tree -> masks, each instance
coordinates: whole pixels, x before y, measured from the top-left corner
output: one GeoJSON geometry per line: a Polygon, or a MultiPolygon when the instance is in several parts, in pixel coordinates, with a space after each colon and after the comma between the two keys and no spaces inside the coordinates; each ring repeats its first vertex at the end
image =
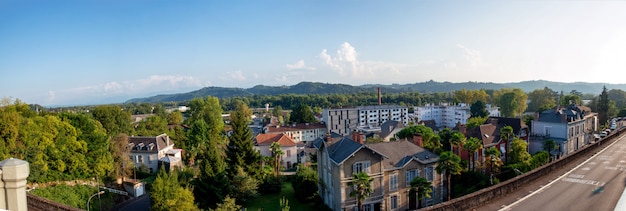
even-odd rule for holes
{"type": "Polygon", "coordinates": [[[91,113],[95,119],[99,121],[106,130],[109,136],[113,136],[117,135],[121,133],[127,134],[131,134],[132,129],[131,124],[131,116],[129,112],[123,110],[118,106],[108,105],[104,105],[95,107],[91,113]]]}
{"type": "Polygon", "coordinates": [[[487,111],[486,106],[484,102],[479,100],[472,104],[471,105],[470,107],[471,117],[485,117],[489,116],[489,112],[487,111]]]}
{"type": "Polygon", "coordinates": [[[516,88],[514,89],[503,89],[499,90],[494,93],[494,98],[497,99],[498,104],[499,104],[502,115],[506,117],[513,117],[521,115],[525,111],[527,107],[526,100],[527,102],[528,97],[524,91],[520,89],[516,88]]]}
{"type": "Polygon", "coordinates": [[[505,154],[505,163],[508,163],[508,154],[510,151],[511,146],[510,148],[511,143],[510,143],[514,134],[513,133],[513,128],[510,126],[505,126],[500,129],[500,139],[504,140],[505,142],[506,149],[505,154]]]}
{"type": "Polygon", "coordinates": [[[154,115],[156,116],[151,116],[142,121],[137,123],[135,126],[135,134],[141,136],[156,136],[162,134],[166,131],[168,130],[168,125],[167,120],[159,116],[154,115]]]}
{"type": "Polygon", "coordinates": [[[278,177],[280,172],[281,166],[281,160],[282,156],[284,153],[281,148],[281,145],[277,142],[272,142],[270,146],[270,151],[272,152],[274,159],[274,176],[278,177]]]}
{"type": "Polygon", "coordinates": [[[567,106],[572,104],[581,105],[582,105],[582,99],[581,97],[577,95],[570,94],[562,97],[560,105],[563,106],[567,106]]]}
{"type": "Polygon", "coordinates": [[[362,203],[366,198],[370,196],[373,191],[372,187],[371,186],[371,182],[374,180],[365,172],[360,172],[353,175],[352,181],[348,182],[348,186],[352,186],[354,188],[353,189],[350,193],[350,197],[355,197],[357,201],[357,206],[359,211],[363,210],[362,203]]]}
{"type": "Polygon", "coordinates": [[[231,196],[226,196],[223,202],[224,203],[218,203],[216,209],[210,209],[208,210],[215,211],[234,211],[239,210],[242,208],[241,206],[236,204],[236,200],[235,199],[230,197],[231,196]]]}
{"type": "Polygon", "coordinates": [[[474,154],[479,151],[478,150],[482,148],[482,140],[478,139],[474,137],[472,137],[468,139],[463,146],[463,149],[468,152],[468,159],[469,161],[468,165],[468,169],[474,170],[473,169],[474,165],[475,167],[474,158],[474,154]]]}
{"type": "Polygon", "coordinates": [[[297,199],[303,202],[309,201],[313,199],[316,195],[318,190],[318,178],[317,171],[310,167],[306,166],[300,165],[296,172],[295,176],[292,180],[292,185],[294,190],[299,190],[295,192],[295,194],[297,199]]]}
{"type": "Polygon", "coordinates": [[[130,159],[129,156],[130,149],[127,147],[129,143],[129,139],[127,135],[123,134],[119,134],[111,138],[110,150],[112,155],[114,166],[113,170],[109,175],[115,178],[120,179],[130,175],[133,167],[134,169],[134,165],[130,159]]]}
{"type": "Polygon", "coordinates": [[[238,173],[238,168],[240,167],[248,174],[256,179],[261,179],[260,163],[260,155],[258,151],[254,149],[252,138],[252,133],[248,125],[252,114],[251,110],[247,106],[247,105],[240,101],[237,105],[235,111],[230,114],[230,123],[233,131],[229,139],[230,140],[227,153],[230,170],[229,174],[231,178],[238,173]]]}
{"type": "Polygon", "coordinates": [[[529,162],[531,157],[530,153],[528,153],[527,148],[527,143],[523,140],[516,138],[512,141],[511,147],[510,158],[510,162],[513,163],[522,163],[529,166],[529,162]]]}
{"type": "Polygon", "coordinates": [[[312,110],[308,105],[304,104],[299,104],[299,105],[293,108],[290,117],[290,121],[296,123],[306,123],[315,122],[316,120],[313,114],[312,110]]]}
{"type": "Polygon", "coordinates": [[[432,129],[423,125],[413,125],[404,128],[397,133],[399,139],[413,139],[414,134],[420,134],[423,140],[424,148],[434,152],[437,152],[441,147],[441,142],[435,134],[432,129]]]}
{"type": "Polygon", "coordinates": [[[493,184],[493,174],[494,172],[498,172],[500,167],[504,164],[503,163],[500,158],[500,151],[494,147],[493,147],[486,149],[485,154],[486,158],[485,161],[488,167],[491,184],[493,184]]]}
{"type": "Polygon", "coordinates": [[[194,197],[192,191],[187,188],[182,187],[179,183],[177,176],[177,171],[173,171],[168,174],[165,172],[164,168],[161,168],[158,175],[152,184],[150,192],[151,206],[151,210],[163,211],[168,210],[199,210],[194,203],[194,197]]]}
{"type": "Polygon", "coordinates": [[[243,202],[249,199],[257,196],[257,189],[260,182],[255,178],[249,176],[247,172],[245,172],[241,166],[237,167],[237,172],[232,178],[232,182],[231,182],[233,189],[232,193],[235,198],[239,201],[243,202]]]}
{"type": "Polygon", "coordinates": [[[551,139],[548,139],[544,141],[543,145],[543,149],[549,153],[551,153],[553,149],[558,149],[558,145],[557,145],[556,141],[555,141],[551,139]]]}
{"type": "Polygon", "coordinates": [[[515,112],[518,108],[518,105],[515,99],[515,94],[513,93],[504,93],[499,99],[499,103],[501,112],[504,117],[513,117],[515,116],[515,112]]]}
{"type": "Polygon", "coordinates": [[[449,202],[451,195],[451,175],[457,175],[461,173],[462,169],[460,165],[461,160],[460,157],[453,153],[449,151],[445,151],[447,152],[444,152],[439,155],[439,159],[437,162],[437,166],[435,169],[438,174],[442,174],[445,173],[447,178],[447,199],[449,202]]]}
{"type": "Polygon", "coordinates": [[[182,124],[184,119],[181,112],[177,110],[172,112],[167,115],[167,121],[168,125],[178,125],[182,124]]]}
{"type": "Polygon", "coordinates": [[[451,149],[450,139],[452,138],[452,134],[453,134],[452,130],[449,128],[443,128],[437,135],[439,136],[441,144],[443,149],[451,149]]]}
{"type": "Polygon", "coordinates": [[[431,193],[432,191],[431,186],[432,184],[426,178],[420,177],[415,177],[414,179],[410,181],[410,197],[415,197],[413,196],[417,195],[418,203],[418,209],[422,207],[421,203],[424,198],[431,198],[430,192],[431,193]]]}
{"type": "Polygon", "coordinates": [[[453,148],[451,149],[456,155],[460,154],[460,152],[461,146],[465,144],[466,138],[462,133],[458,132],[453,132],[452,136],[450,140],[450,143],[453,148]]]}
{"type": "Polygon", "coordinates": [[[195,184],[194,192],[197,199],[199,199],[199,204],[203,207],[214,207],[216,204],[221,202],[230,192],[230,182],[226,171],[225,152],[223,142],[217,135],[218,139],[210,139],[211,134],[206,133],[211,130],[202,118],[193,123],[189,137],[190,139],[197,143],[193,151],[197,154],[197,160],[199,167],[199,174],[195,184]]]}
{"type": "Polygon", "coordinates": [[[87,151],[85,154],[87,163],[89,167],[90,176],[105,176],[106,172],[112,171],[114,166],[112,154],[109,150],[110,146],[109,138],[105,130],[99,122],[87,115],[74,113],[65,112],[58,115],[64,121],[69,122],[77,131],[77,139],[80,141],[85,141],[87,144],[87,151]]]}
{"type": "Polygon", "coordinates": [[[603,90],[599,97],[600,98],[598,102],[598,119],[599,123],[603,124],[607,122],[609,115],[608,116],[610,106],[606,85],[605,87],[604,85],[603,90]]]}
{"type": "Polygon", "coordinates": [[[548,109],[553,108],[556,106],[556,102],[557,92],[556,92],[552,90],[547,87],[542,88],[544,89],[537,89],[529,93],[528,96],[529,102],[527,111],[532,111],[541,112],[548,109]]]}
{"type": "Polygon", "coordinates": [[[479,126],[483,124],[487,121],[488,117],[472,117],[468,119],[466,126],[468,130],[479,126]]]}

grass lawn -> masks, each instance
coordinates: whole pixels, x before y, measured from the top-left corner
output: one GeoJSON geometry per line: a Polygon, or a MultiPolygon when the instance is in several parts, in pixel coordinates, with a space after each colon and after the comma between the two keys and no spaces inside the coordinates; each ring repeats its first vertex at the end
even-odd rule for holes
{"type": "Polygon", "coordinates": [[[284,196],[287,200],[291,210],[306,211],[315,211],[319,210],[315,208],[314,204],[303,204],[298,201],[295,197],[295,193],[293,188],[290,182],[284,181],[282,187],[282,191],[278,194],[272,194],[262,195],[256,198],[252,199],[248,201],[243,205],[247,210],[252,211],[262,210],[271,211],[280,210],[279,200],[284,196]]]}

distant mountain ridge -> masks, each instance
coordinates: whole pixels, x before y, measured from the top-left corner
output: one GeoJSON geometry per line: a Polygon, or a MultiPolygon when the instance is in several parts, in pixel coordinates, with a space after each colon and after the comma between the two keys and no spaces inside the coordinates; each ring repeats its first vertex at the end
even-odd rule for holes
{"type": "Polygon", "coordinates": [[[141,102],[155,103],[158,102],[174,102],[187,101],[197,97],[214,96],[220,98],[260,95],[299,94],[344,94],[368,92],[376,92],[376,88],[380,86],[382,93],[422,92],[420,93],[450,92],[463,89],[473,90],[484,89],[491,89],[496,90],[504,88],[519,88],[526,92],[530,92],[537,89],[542,89],[546,87],[558,92],[562,91],[568,93],[573,90],[587,94],[587,93],[597,95],[601,93],[603,86],[606,86],[608,90],[615,89],[626,90],[626,84],[613,84],[597,83],[577,82],[569,83],[540,80],[505,83],[481,82],[462,82],[458,83],[448,82],[438,82],[431,80],[425,82],[421,82],[410,84],[394,84],[390,85],[374,84],[370,84],[355,86],[344,84],[335,84],[315,82],[301,82],[297,84],[289,86],[272,86],[258,85],[251,88],[205,87],[198,90],[185,93],[159,95],[143,98],[137,98],[126,101],[126,103],[141,102]]]}

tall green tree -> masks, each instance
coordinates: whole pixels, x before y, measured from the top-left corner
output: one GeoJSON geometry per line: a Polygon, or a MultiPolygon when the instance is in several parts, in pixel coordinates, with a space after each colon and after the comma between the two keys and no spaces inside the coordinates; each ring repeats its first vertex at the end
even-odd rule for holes
{"type": "Polygon", "coordinates": [[[460,154],[460,152],[461,146],[465,144],[466,140],[466,138],[462,133],[458,132],[453,132],[450,141],[450,143],[453,148],[454,149],[450,149],[456,154],[460,154]]]}
{"type": "Polygon", "coordinates": [[[350,197],[355,197],[357,201],[357,206],[359,211],[363,211],[363,201],[372,194],[373,190],[371,184],[372,180],[366,172],[360,172],[356,174],[354,174],[352,179],[348,184],[348,185],[353,187],[353,189],[350,193],[350,197]]]}
{"type": "Polygon", "coordinates": [[[156,136],[164,133],[167,132],[168,128],[167,120],[160,116],[154,115],[156,116],[151,116],[146,118],[146,119],[135,124],[135,134],[139,136],[156,136]]]}
{"type": "Polygon", "coordinates": [[[422,207],[422,200],[425,198],[431,198],[430,194],[432,191],[431,187],[432,183],[427,180],[426,178],[420,177],[415,177],[414,179],[410,181],[410,191],[409,193],[410,197],[415,197],[413,196],[417,195],[418,203],[418,209],[422,207]]]}
{"type": "Polygon", "coordinates": [[[479,100],[472,104],[471,103],[470,109],[471,117],[485,117],[489,116],[489,113],[486,108],[486,104],[482,101],[479,100]]]}
{"type": "Polygon", "coordinates": [[[252,133],[248,125],[250,121],[252,113],[250,109],[243,102],[239,102],[235,111],[230,114],[230,122],[232,129],[232,133],[228,140],[230,140],[227,153],[231,179],[232,177],[237,174],[237,168],[241,167],[245,172],[256,179],[261,179],[260,163],[261,159],[258,151],[254,149],[252,138],[252,133]]]}
{"type": "Polygon", "coordinates": [[[447,183],[447,200],[449,201],[451,197],[451,175],[457,175],[461,173],[462,169],[460,164],[461,160],[459,156],[449,151],[445,151],[439,155],[439,160],[437,161],[437,165],[435,169],[438,174],[446,173],[447,183]]]}
{"type": "Polygon", "coordinates": [[[311,107],[305,104],[300,104],[298,105],[292,109],[292,111],[290,115],[290,121],[296,123],[306,123],[315,122],[316,120],[312,111],[311,107]]]}
{"type": "Polygon", "coordinates": [[[527,148],[527,144],[524,140],[516,138],[512,141],[511,147],[510,158],[510,162],[513,163],[522,163],[526,165],[529,165],[530,160],[531,156],[529,152],[528,154],[527,148]]]}
{"type": "Polygon", "coordinates": [[[609,113],[610,104],[609,100],[606,86],[604,86],[602,91],[599,97],[598,106],[598,119],[601,124],[605,124],[607,121],[609,117],[608,113],[609,113]]]}
{"type": "Polygon", "coordinates": [[[115,136],[121,133],[127,134],[131,134],[132,130],[131,123],[131,116],[129,112],[122,109],[121,107],[112,105],[103,105],[95,107],[91,113],[95,119],[99,121],[106,130],[109,136],[115,136]]]}
{"type": "Polygon", "coordinates": [[[482,140],[479,139],[474,137],[470,137],[465,143],[463,146],[463,149],[468,152],[468,161],[469,161],[468,165],[468,169],[473,170],[475,169],[473,169],[476,164],[475,165],[474,154],[479,151],[478,150],[482,149],[482,140]]]}
{"type": "Polygon", "coordinates": [[[111,138],[111,142],[109,148],[111,152],[114,165],[113,167],[113,171],[110,172],[109,176],[121,180],[122,178],[130,176],[134,165],[129,157],[130,149],[128,148],[129,140],[128,136],[125,134],[119,134],[111,138]]]}
{"type": "Polygon", "coordinates": [[[195,186],[194,193],[199,204],[203,207],[215,207],[217,203],[221,203],[224,198],[231,193],[230,181],[226,169],[227,165],[225,161],[225,147],[220,135],[211,140],[212,135],[208,132],[213,130],[202,119],[198,119],[192,125],[189,136],[189,139],[196,143],[193,151],[196,155],[194,156],[195,162],[199,167],[199,174],[195,182],[195,186]]]}
{"type": "Polygon", "coordinates": [[[98,176],[105,176],[107,171],[108,172],[112,171],[114,165],[111,151],[109,150],[110,146],[109,138],[105,130],[99,122],[87,115],[76,113],[64,112],[58,115],[64,121],[69,122],[77,131],[77,139],[80,141],[85,141],[87,144],[87,151],[85,154],[87,163],[89,167],[89,175],[93,177],[98,176]]]}
{"type": "Polygon", "coordinates": [[[280,144],[277,142],[272,142],[270,146],[270,151],[272,152],[274,159],[273,168],[274,166],[274,176],[278,177],[280,172],[281,166],[281,159],[283,154],[284,156],[284,153],[282,149],[280,144]]]}
{"type": "Polygon", "coordinates": [[[241,210],[241,205],[237,205],[236,202],[235,198],[231,198],[230,196],[226,196],[223,202],[224,203],[218,203],[216,208],[214,209],[208,209],[211,211],[232,211],[241,210]]]}
{"type": "Polygon", "coordinates": [[[499,90],[494,93],[494,98],[496,98],[501,112],[502,116],[508,117],[512,117],[519,116],[527,109],[527,105],[526,100],[527,102],[528,97],[524,91],[518,88],[513,89],[503,89],[499,90]]]}
{"type": "Polygon", "coordinates": [[[318,190],[318,176],[317,171],[310,167],[301,165],[296,172],[295,176],[292,180],[292,185],[294,190],[299,190],[295,192],[295,194],[297,199],[303,202],[309,201],[313,199],[316,195],[318,190]]]}
{"type": "Polygon", "coordinates": [[[485,151],[485,163],[487,166],[489,173],[491,184],[493,184],[493,173],[495,172],[499,172],[499,168],[503,165],[503,163],[500,158],[500,151],[494,147],[491,147],[486,150],[485,151]]]}
{"type": "Polygon", "coordinates": [[[255,178],[248,175],[241,166],[237,167],[237,172],[232,178],[232,194],[238,201],[243,202],[247,201],[249,199],[256,197],[258,194],[257,190],[259,185],[259,181],[255,178]]]}
{"type": "Polygon", "coordinates": [[[423,144],[424,144],[424,148],[434,152],[438,152],[442,145],[441,142],[432,129],[423,125],[412,125],[402,129],[402,130],[397,133],[399,139],[403,139],[412,140],[414,135],[418,134],[422,136],[423,144]]]}
{"type": "Polygon", "coordinates": [[[162,167],[151,187],[150,192],[151,210],[161,211],[170,210],[179,210],[183,211],[192,210],[199,210],[194,203],[194,197],[192,192],[189,188],[183,187],[179,184],[177,171],[173,171],[168,174],[162,167]]]}
{"type": "Polygon", "coordinates": [[[500,129],[500,139],[503,140],[504,140],[506,146],[505,157],[505,163],[508,163],[509,159],[509,154],[511,147],[511,143],[513,136],[514,138],[513,128],[510,126],[505,126],[500,129]]]}
{"type": "Polygon", "coordinates": [[[555,107],[556,106],[556,102],[557,92],[554,91],[547,87],[542,88],[544,89],[537,89],[529,93],[528,96],[529,102],[527,110],[530,111],[542,112],[542,111],[550,109],[555,107]]]}

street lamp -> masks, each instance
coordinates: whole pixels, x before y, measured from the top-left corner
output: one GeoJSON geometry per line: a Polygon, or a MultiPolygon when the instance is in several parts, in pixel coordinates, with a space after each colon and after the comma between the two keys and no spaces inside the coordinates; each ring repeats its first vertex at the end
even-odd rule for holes
{"type": "Polygon", "coordinates": [[[90,205],[89,207],[90,201],[91,199],[96,196],[99,195],[103,194],[105,191],[100,191],[96,193],[89,197],[87,204],[87,211],[89,211],[90,205]]]}

